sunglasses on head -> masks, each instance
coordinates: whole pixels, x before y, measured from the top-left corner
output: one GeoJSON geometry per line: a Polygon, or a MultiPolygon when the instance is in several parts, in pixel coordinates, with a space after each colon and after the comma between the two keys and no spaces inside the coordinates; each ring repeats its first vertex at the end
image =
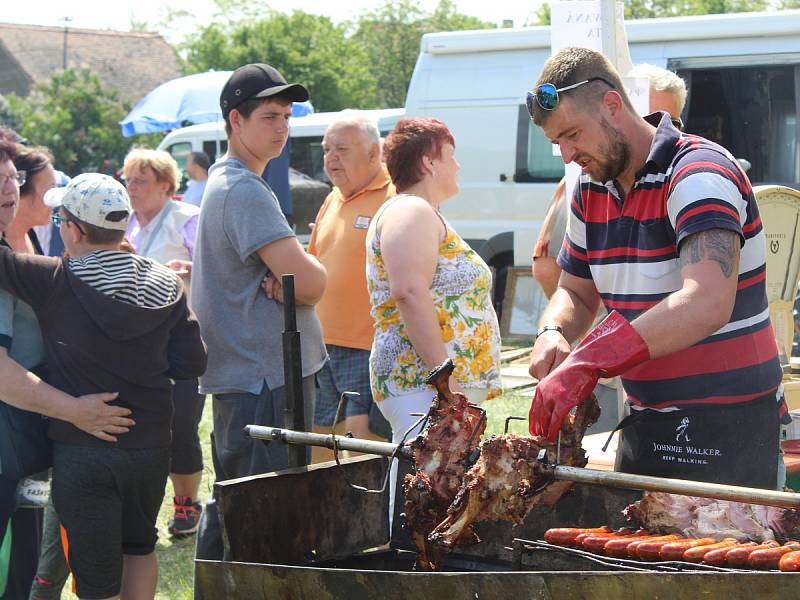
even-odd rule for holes
{"type": "Polygon", "coordinates": [[[559,102],[559,93],[577,88],[583,85],[596,81],[601,81],[613,89],[616,87],[602,77],[592,77],[582,81],[560,88],[551,83],[543,83],[527,93],[526,104],[530,117],[533,118],[534,112],[534,100],[543,110],[552,111],[557,107],[559,102]]]}

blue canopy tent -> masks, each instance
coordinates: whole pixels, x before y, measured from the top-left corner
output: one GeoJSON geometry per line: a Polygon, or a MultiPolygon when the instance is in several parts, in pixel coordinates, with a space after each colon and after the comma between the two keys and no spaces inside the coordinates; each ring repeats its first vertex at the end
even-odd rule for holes
{"type": "MultiPolygon", "coordinates": [[[[233,71],[208,71],[171,80],[160,85],[143,97],[120,123],[123,136],[128,137],[139,134],[161,132],[182,127],[186,122],[199,123],[221,121],[222,115],[219,105],[219,99],[222,88],[233,71]]],[[[289,156],[288,143],[281,156],[271,161],[263,176],[276,194],[285,214],[291,214],[291,202],[288,178],[289,156]]],[[[294,102],[292,109],[292,117],[302,117],[315,111],[311,102],[294,102]]]]}

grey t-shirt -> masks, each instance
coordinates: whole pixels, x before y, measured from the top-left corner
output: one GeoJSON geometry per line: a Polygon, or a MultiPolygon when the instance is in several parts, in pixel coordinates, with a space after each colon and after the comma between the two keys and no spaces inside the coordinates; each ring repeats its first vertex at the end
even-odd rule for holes
{"type": "MultiPolygon", "coordinates": [[[[257,254],[258,249],[270,243],[294,234],[282,213],[277,199],[264,180],[252,172],[238,159],[225,157],[210,168],[199,221],[192,276],[193,305],[208,349],[208,368],[199,381],[202,393],[224,393],[243,392],[259,394],[265,382],[270,390],[284,386],[282,335],[284,328],[283,305],[266,297],[260,285],[268,270],[257,254]]],[[[313,307],[297,305],[297,326],[301,334],[303,377],[314,374],[323,366],[326,356],[321,327],[313,307]]]]}

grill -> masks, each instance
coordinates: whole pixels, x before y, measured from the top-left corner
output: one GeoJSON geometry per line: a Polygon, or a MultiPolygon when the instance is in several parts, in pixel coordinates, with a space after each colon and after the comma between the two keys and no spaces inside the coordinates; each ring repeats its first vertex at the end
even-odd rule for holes
{"type": "MultiPolygon", "coordinates": [[[[443,572],[429,573],[412,572],[416,552],[403,526],[402,497],[397,498],[393,529],[390,537],[388,523],[388,494],[367,494],[351,489],[334,462],[217,483],[215,489],[224,535],[225,559],[221,561],[197,561],[197,584],[204,598],[374,599],[419,597],[452,600],[510,597],[531,598],[589,598],[596,599],[643,598],[694,599],[701,597],[791,598],[798,581],[791,573],[742,571],[687,563],[652,563],[613,559],[544,543],[544,531],[554,527],[623,527],[622,509],[640,497],[640,492],[594,485],[576,484],[553,509],[536,505],[523,523],[516,527],[504,522],[482,522],[475,526],[482,543],[458,547],[444,559],[443,572]]],[[[348,480],[371,489],[381,488],[387,463],[385,458],[361,457],[341,461],[348,480]]],[[[400,478],[411,464],[401,461],[400,478]]]]}
{"type": "Polygon", "coordinates": [[[637,560],[608,557],[578,549],[554,545],[540,540],[533,541],[515,538],[508,550],[512,551],[511,570],[515,571],[528,570],[575,570],[684,573],[689,572],[728,572],[732,573],[757,572],[753,570],[739,569],[679,561],[646,562],[637,560]]]}

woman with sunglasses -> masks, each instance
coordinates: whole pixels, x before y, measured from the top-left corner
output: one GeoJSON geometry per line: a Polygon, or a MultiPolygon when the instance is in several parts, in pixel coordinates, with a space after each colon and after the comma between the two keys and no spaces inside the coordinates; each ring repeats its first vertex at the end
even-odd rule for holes
{"type": "Polygon", "coordinates": [[[601,377],[621,376],[631,414],[621,422],[615,468],[624,472],[774,489],[779,487],[779,418],[787,409],[778,390],[782,375],[766,297],[765,236],[751,183],[730,153],[710,140],[681,133],[663,112],[642,118],[635,111],[615,69],[601,53],[581,48],[565,48],[549,59],[528,99],[532,118],[552,142],[559,145],[564,162],[578,162],[584,172],[570,202],[570,219],[559,263],[563,270],[558,287],[542,316],[531,360],[531,373],[539,379],[529,416],[530,433],[556,439],[567,412],[586,398],[601,377]],[[601,302],[610,314],[572,350],[570,344],[585,335],[601,302]]]}
{"type": "Polygon", "coordinates": [[[398,444],[417,419],[408,413],[428,413],[431,401],[431,389],[424,382],[429,372],[450,357],[456,365],[450,383],[451,389],[464,392],[471,401],[478,403],[502,393],[499,366],[500,339],[498,325],[491,298],[491,274],[487,265],[451,227],[440,212],[441,204],[458,193],[458,163],[455,158],[455,140],[443,122],[429,118],[401,119],[385,141],[385,161],[398,193],[384,204],[372,220],[367,235],[367,276],[375,333],[370,359],[370,375],[373,397],[392,428],[394,442],[398,444]]]}
{"type": "Polygon", "coordinates": [[[56,185],[56,174],[52,164],[53,158],[49,151],[44,148],[21,146],[15,160],[17,171],[25,173],[25,181],[19,188],[20,202],[14,219],[6,231],[6,240],[16,252],[35,254],[44,254],[34,229],[35,226],[49,225],[52,209],[44,204],[44,194],[56,185]]]}
{"type": "MultiPolygon", "coordinates": [[[[8,525],[13,522],[12,566],[5,597],[27,597],[36,568],[38,551],[34,545],[24,545],[27,540],[36,540],[36,527],[28,510],[11,519],[15,511],[15,493],[19,480],[34,473],[26,471],[26,459],[41,452],[41,448],[22,447],[10,433],[9,426],[18,431],[21,422],[40,429],[41,424],[32,412],[72,422],[81,429],[103,440],[114,441],[114,434],[125,433],[134,422],[124,416],[131,413],[128,409],[106,406],[117,394],[96,394],[75,398],[43,383],[45,356],[44,347],[37,320],[30,306],[14,298],[5,291],[0,291],[0,439],[0,462],[4,466],[0,478],[0,541],[4,539],[8,525]],[[14,464],[20,464],[20,469],[11,469],[14,464]]],[[[20,188],[26,184],[28,174],[16,165],[33,166],[35,189],[40,185],[47,186],[49,159],[41,150],[19,149],[10,134],[0,130],[0,244],[25,252],[31,250],[30,239],[23,235],[16,238],[16,247],[9,243],[9,236],[20,206],[20,188]]]]}

